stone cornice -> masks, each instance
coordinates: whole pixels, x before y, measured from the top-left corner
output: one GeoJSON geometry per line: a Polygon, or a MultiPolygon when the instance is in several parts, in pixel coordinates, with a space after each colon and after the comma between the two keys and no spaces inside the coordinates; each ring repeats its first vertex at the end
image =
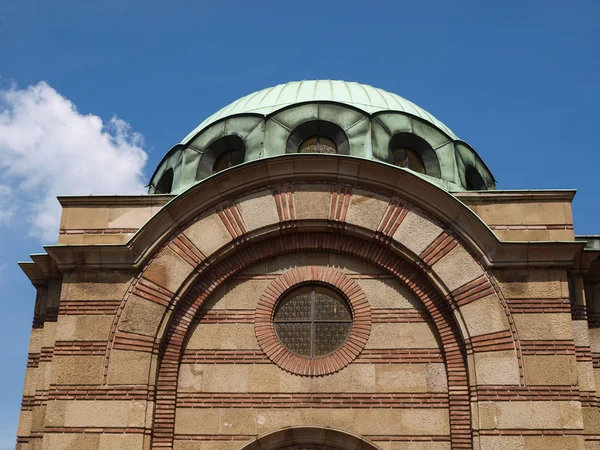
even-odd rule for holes
{"type": "Polygon", "coordinates": [[[556,201],[571,202],[576,194],[576,190],[508,190],[478,191],[474,192],[470,191],[452,192],[452,194],[460,200],[471,204],[478,203],[487,203],[491,202],[498,203],[527,202],[545,202],[556,201]]]}
{"type": "Polygon", "coordinates": [[[147,206],[163,206],[177,196],[169,194],[156,195],[107,195],[73,196],[59,196],[57,198],[61,206],[66,207],[79,207],[118,206],[140,205],[147,206]]]}
{"type": "MultiPolygon", "coordinates": [[[[571,267],[574,257],[584,246],[586,242],[500,242],[486,224],[459,199],[409,171],[359,158],[336,155],[294,154],[263,160],[230,169],[204,180],[178,196],[140,196],[62,197],[61,204],[101,205],[115,200],[130,203],[137,202],[168,202],[124,245],[60,245],[44,247],[59,270],[138,270],[173,232],[193,218],[226,200],[230,201],[252,191],[288,183],[316,182],[346,184],[404,199],[436,217],[460,237],[487,267],[571,267]]],[[[546,199],[559,198],[566,200],[572,198],[573,191],[514,191],[513,198],[539,195],[546,199]]],[[[503,198],[501,192],[460,194],[478,198],[503,198]]],[[[29,266],[25,271],[35,277],[29,266]]]]}

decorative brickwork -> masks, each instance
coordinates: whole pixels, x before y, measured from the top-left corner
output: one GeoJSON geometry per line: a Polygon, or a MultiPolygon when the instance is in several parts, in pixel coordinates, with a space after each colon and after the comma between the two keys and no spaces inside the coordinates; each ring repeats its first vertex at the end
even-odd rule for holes
{"type": "Polygon", "coordinates": [[[231,236],[233,239],[240,237],[246,233],[247,229],[240,212],[236,204],[228,206],[216,208],[219,216],[225,225],[231,236]]]}
{"type": "Polygon", "coordinates": [[[402,221],[408,212],[406,203],[397,198],[392,198],[376,231],[386,236],[393,236],[396,232],[402,221]]]}
{"type": "Polygon", "coordinates": [[[176,405],[175,387],[181,358],[186,358],[182,353],[182,345],[188,332],[189,326],[200,310],[201,306],[211,293],[230,276],[255,262],[294,251],[334,251],[353,255],[366,260],[385,269],[404,282],[423,303],[429,312],[442,340],[448,374],[449,391],[450,427],[453,448],[471,448],[469,396],[465,358],[458,330],[453,323],[452,314],[448,303],[439,296],[433,288],[427,286],[427,281],[414,266],[398,258],[374,242],[370,243],[341,235],[322,233],[305,233],[297,235],[287,235],[252,245],[248,243],[227,259],[202,275],[191,290],[178,305],[168,331],[157,382],[156,406],[153,445],[155,449],[170,447],[174,437],[173,433],[176,405]]]}
{"type": "MultiPolygon", "coordinates": [[[[494,235],[445,192],[430,209],[421,197],[439,195],[424,184],[418,196],[404,195],[399,181],[406,182],[403,171],[365,185],[349,177],[336,179],[278,177],[228,195],[225,182],[219,199],[205,200],[204,191],[194,188],[164,207],[128,245],[135,258],[116,245],[83,249],[64,273],[63,289],[54,271],[52,292],[41,284],[24,392],[19,443],[22,448],[113,448],[119,444],[128,449],[218,449],[273,450],[283,445],[292,450],[344,450],[411,447],[423,449],[523,448],[575,448],[600,442],[598,404],[594,373],[600,370],[595,310],[570,303],[564,266],[552,267],[562,246],[498,245],[487,238],[494,235]],[[353,308],[355,332],[345,347],[313,364],[285,353],[272,331],[271,315],[280,297],[308,280],[328,284],[347,298],[353,308]],[[300,438],[305,423],[325,425],[304,430],[323,439],[309,442],[300,438]],[[101,276],[94,271],[111,257],[117,262],[101,276]],[[200,206],[183,202],[189,194],[200,206]],[[330,426],[361,434],[334,432],[330,426]]],[[[552,223],[543,230],[536,225],[495,227],[502,232],[552,230],[552,223]]]]}
{"type": "MultiPolygon", "coordinates": [[[[132,285],[117,314],[111,348],[156,352],[160,337],[138,336],[119,331],[119,318],[133,295],[166,308],[165,313],[171,317],[164,342],[157,384],[157,402],[154,423],[153,448],[170,447],[172,442],[176,400],[171,392],[176,381],[180,361],[195,361],[216,364],[220,361],[245,363],[251,361],[264,365],[267,360],[255,353],[181,352],[181,345],[185,340],[189,324],[198,322],[201,313],[199,307],[209,295],[229,277],[252,262],[295,251],[329,250],[358,257],[382,267],[406,283],[424,303],[431,319],[425,319],[418,313],[389,314],[383,311],[377,313],[380,320],[402,323],[429,321],[435,325],[442,339],[451,392],[449,400],[451,436],[454,448],[470,448],[471,442],[469,399],[464,352],[474,352],[473,343],[485,342],[484,349],[497,351],[507,349],[514,351],[514,330],[501,334],[504,343],[499,346],[495,335],[478,337],[474,342],[469,338],[463,341],[451,313],[451,307],[459,308],[497,294],[485,277],[470,275],[472,269],[462,270],[464,282],[458,283],[454,279],[450,284],[454,291],[436,299],[435,287],[419,288],[424,283],[428,283],[426,274],[434,272],[445,284],[454,269],[443,261],[468,255],[452,234],[444,233],[436,237],[433,233],[440,227],[437,221],[427,229],[431,240],[421,248],[406,241],[407,245],[419,255],[412,267],[385,248],[392,243],[392,235],[403,245],[405,239],[412,239],[408,231],[422,220],[424,227],[429,220],[423,211],[416,210],[407,226],[402,225],[412,207],[397,198],[391,199],[372,231],[373,241],[326,233],[292,234],[254,244],[253,234],[246,231],[246,223],[256,223],[255,219],[244,220],[242,211],[248,211],[242,198],[217,211],[220,225],[207,213],[189,223],[206,223],[216,233],[221,225],[229,238],[215,236],[212,242],[199,243],[196,232],[188,232],[188,224],[169,242],[161,247],[132,285]],[[165,286],[150,268],[162,258],[160,254],[169,248],[197,272],[189,274],[195,281],[185,281],[184,285],[194,285],[189,294],[181,298],[165,286]],[[222,263],[208,255],[215,263],[206,263],[209,248],[216,248],[219,241],[224,245],[231,242],[234,246],[222,263]],[[378,236],[388,236],[380,246],[378,236]],[[450,326],[453,331],[444,331],[450,326]]],[[[289,186],[273,189],[272,196],[279,231],[297,233],[298,207],[306,219],[307,208],[314,209],[318,221],[319,213],[317,206],[298,205],[295,188],[289,186]]],[[[337,228],[352,229],[344,222],[352,205],[352,189],[348,186],[333,186],[330,192],[330,203],[326,219],[337,228]]],[[[355,360],[357,364],[371,363],[378,364],[394,361],[439,361],[440,355],[370,350],[355,360]]],[[[212,322],[232,321],[236,323],[248,323],[249,318],[243,315],[227,316],[211,313],[206,318],[212,322]]],[[[476,262],[472,272],[484,272],[476,262]]],[[[108,349],[105,379],[108,373],[110,354],[108,349]]],[[[510,315],[508,308],[504,306],[504,314],[510,315]]]]}
{"type": "Polygon", "coordinates": [[[256,312],[255,326],[257,341],[269,359],[283,369],[295,374],[307,376],[315,376],[324,375],[338,371],[350,364],[362,351],[368,340],[371,328],[371,309],[364,293],[360,287],[351,279],[335,269],[312,266],[291,269],[280,276],[269,285],[258,302],[256,312]],[[333,353],[323,357],[310,359],[299,356],[286,349],[278,340],[273,324],[274,311],[278,300],[293,288],[308,282],[320,282],[332,286],[341,292],[348,301],[352,310],[353,322],[352,330],[345,343],[333,353]]]}

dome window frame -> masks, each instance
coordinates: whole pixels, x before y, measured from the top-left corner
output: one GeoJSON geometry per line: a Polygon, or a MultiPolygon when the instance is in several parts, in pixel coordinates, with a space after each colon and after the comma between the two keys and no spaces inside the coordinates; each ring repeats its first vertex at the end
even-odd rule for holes
{"type": "Polygon", "coordinates": [[[173,189],[174,176],[174,172],[173,168],[167,168],[161,176],[154,190],[154,194],[160,195],[161,194],[170,194],[173,189]]]}
{"type": "Polygon", "coordinates": [[[337,145],[332,139],[322,135],[315,135],[307,138],[299,145],[298,149],[298,153],[315,153],[334,154],[338,154],[337,145]]]}
{"type": "Polygon", "coordinates": [[[350,147],[347,135],[340,126],[332,122],[316,119],[303,122],[295,127],[290,133],[286,145],[286,153],[309,153],[313,154],[317,153],[328,154],[334,154],[330,152],[301,152],[302,145],[308,140],[312,138],[318,138],[330,140],[335,144],[336,150],[335,154],[350,155],[350,147]]]}
{"type": "Polygon", "coordinates": [[[465,186],[466,190],[470,191],[474,191],[489,190],[483,177],[479,171],[474,165],[470,164],[465,164],[465,186]]]}
{"type": "Polygon", "coordinates": [[[195,180],[198,181],[207,177],[236,166],[245,162],[246,156],[246,146],[244,140],[238,135],[231,134],[231,135],[222,136],[210,143],[201,154],[199,163],[196,169],[195,180]],[[229,153],[230,155],[228,166],[215,171],[215,168],[220,158],[229,153]],[[239,152],[241,154],[233,164],[233,154],[239,152]]]}
{"type": "Polygon", "coordinates": [[[234,149],[230,149],[232,150],[227,150],[220,154],[215,160],[213,166],[212,173],[215,174],[232,167],[243,163],[244,155],[242,150],[234,149]]]}
{"type": "MultiPolygon", "coordinates": [[[[437,178],[442,178],[441,168],[438,156],[430,144],[423,138],[412,133],[406,132],[395,133],[390,139],[388,147],[388,163],[405,168],[414,172],[419,173],[437,178]],[[394,153],[401,149],[404,149],[414,153],[420,160],[423,170],[422,172],[406,167],[395,164],[394,157],[394,153]]],[[[408,163],[410,166],[410,157],[408,163]]]]}
{"type": "Polygon", "coordinates": [[[392,150],[392,163],[396,166],[406,168],[419,173],[425,174],[426,172],[424,163],[420,155],[416,151],[406,147],[398,147],[392,150]],[[400,155],[401,152],[404,155],[400,155]]]}

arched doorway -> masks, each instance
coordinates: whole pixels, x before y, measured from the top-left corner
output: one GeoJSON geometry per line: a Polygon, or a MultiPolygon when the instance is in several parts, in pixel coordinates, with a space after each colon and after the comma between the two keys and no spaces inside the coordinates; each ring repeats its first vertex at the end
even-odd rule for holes
{"type": "Polygon", "coordinates": [[[375,444],[357,435],[336,429],[321,427],[310,427],[291,427],[282,429],[257,437],[246,444],[239,450],[380,450],[375,444]]]}

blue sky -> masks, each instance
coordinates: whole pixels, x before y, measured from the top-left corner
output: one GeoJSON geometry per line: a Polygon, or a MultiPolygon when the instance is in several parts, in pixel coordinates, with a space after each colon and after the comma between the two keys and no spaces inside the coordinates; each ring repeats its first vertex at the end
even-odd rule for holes
{"type": "Polygon", "coordinates": [[[57,209],[53,197],[58,194],[136,191],[146,181],[165,152],[212,112],[248,93],[283,82],[305,79],[342,79],[370,84],[404,96],[434,114],[479,152],[498,180],[498,189],[578,188],[574,203],[575,231],[579,234],[600,233],[597,180],[600,157],[596,148],[600,73],[599,1],[410,2],[394,1],[263,1],[173,2],[105,0],[101,2],[0,0],[0,259],[0,283],[3,318],[0,329],[2,368],[0,372],[0,450],[13,448],[35,292],[16,264],[49,243],[57,209]]]}

